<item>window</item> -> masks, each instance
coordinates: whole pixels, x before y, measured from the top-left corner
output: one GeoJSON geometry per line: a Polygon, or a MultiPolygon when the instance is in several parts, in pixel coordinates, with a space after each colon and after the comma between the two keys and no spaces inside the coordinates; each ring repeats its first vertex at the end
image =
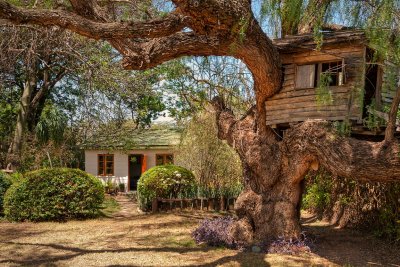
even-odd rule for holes
{"type": "Polygon", "coordinates": [[[98,175],[101,176],[110,176],[114,175],[114,155],[112,154],[99,154],[98,157],[98,175]]]}
{"type": "Polygon", "coordinates": [[[174,162],[174,158],[173,154],[157,154],[156,157],[156,164],[157,166],[160,165],[173,164],[174,162]]]}
{"type": "Polygon", "coordinates": [[[327,62],[297,66],[296,71],[295,88],[303,88],[301,89],[309,88],[313,88],[317,87],[321,80],[323,74],[328,86],[339,86],[344,84],[344,69],[342,61],[335,61],[333,62],[327,62]]]}
{"type": "Polygon", "coordinates": [[[337,86],[342,85],[344,84],[343,79],[344,78],[343,73],[343,65],[341,61],[336,61],[338,62],[331,62],[321,63],[319,67],[322,70],[318,73],[328,75],[329,79],[328,84],[330,86],[337,86]]]}

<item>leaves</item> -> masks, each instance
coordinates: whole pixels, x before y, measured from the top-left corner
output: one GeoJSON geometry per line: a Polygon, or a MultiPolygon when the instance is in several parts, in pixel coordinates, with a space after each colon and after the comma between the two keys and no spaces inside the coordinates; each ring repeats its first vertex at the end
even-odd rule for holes
{"type": "Polygon", "coordinates": [[[213,219],[206,219],[200,222],[200,225],[192,232],[192,236],[197,244],[205,243],[211,246],[226,246],[230,248],[237,248],[238,245],[230,234],[230,229],[234,221],[233,217],[226,216],[228,217],[221,217],[213,219]]]}
{"type": "Polygon", "coordinates": [[[5,214],[8,219],[14,221],[57,221],[75,218],[84,218],[96,216],[101,205],[104,199],[104,189],[99,179],[80,170],[74,169],[59,168],[57,169],[44,169],[28,173],[20,183],[16,183],[7,191],[4,202],[5,214]]]}

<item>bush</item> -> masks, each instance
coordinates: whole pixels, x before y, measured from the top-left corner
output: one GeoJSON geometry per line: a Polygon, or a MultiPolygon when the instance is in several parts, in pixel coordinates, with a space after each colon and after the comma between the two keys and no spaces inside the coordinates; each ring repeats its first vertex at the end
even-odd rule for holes
{"type": "Polygon", "coordinates": [[[8,176],[4,173],[0,171],[0,214],[3,214],[3,204],[4,196],[6,192],[11,185],[11,181],[8,176]]]}
{"type": "Polygon", "coordinates": [[[360,182],[349,178],[333,177],[323,169],[315,173],[310,173],[306,180],[306,190],[303,196],[302,208],[316,213],[319,217],[323,217],[340,227],[350,227],[365,231],[387,239],[393,241],[400,243],[400,184],[394,183],[360,182]]]}
{"type": "Polygon", "coordinates": [[[230,228],[234,221],[233,217],[220,217],[213,219],[205,219],[200,223],[199,227],[192,232],[192,236],[197,244],[205,243],[211,246],[226,246],[232,248],[238,247],[237,246],[232,237],[229,233],[230,228]]]}
{"type": "Polygon", "coordinates": [[[149,210],[151,206],[152,201],[155,197],[164,198],[175,198],[183,196],[195,186],[195,177],[190,171],[182,167],[171,165],[165,165],[161,166],[156,166],[146,171],[140,178],[138,182],[138,199],[139,205],[142,210],[149,210]]]}
{"type": "Polygon", "coordinates": [[[13,184],[7,192],[4,201],[4,210],[7,219],[14,221],[58,221],[76,218],[84,218],[96,216],[104,199],[104,189],[99,179],[83,171],[76,169],[58,168],[56,169],[45,169],[27,173],[21,182],[13,184]]]}

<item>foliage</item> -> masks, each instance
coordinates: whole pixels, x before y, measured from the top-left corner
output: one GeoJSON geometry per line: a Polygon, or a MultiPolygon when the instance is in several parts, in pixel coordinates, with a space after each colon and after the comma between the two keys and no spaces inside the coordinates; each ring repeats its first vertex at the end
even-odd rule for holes
{"type": "Polygon", "coordinates": [[[275,240],[270,244],[268,246],[267,252],[269,253],[290,254],[295,254],[307,252],[311,252],[311,248],[310,248],[313,244],[313,242],[302,233],[302,239],[293,239],[287,240],[283,238],[279,238],[275,240]]]}
{"type": "Polygon", "coordinates": [[[322,171],[313,175],[309,175],[305,178],[307,186],[304,194],[302,200],[302,208],[321,214],[324,210],[330,203],[331,199],[330,200],[330,195],[332,188],[332,181],[329,175],[325,172],[322,171]]]}
{"type": "Polygon", "coordinates": [[[5,195],[4,207],[6,218],[12,221],[61,221],[69,219],[78,219],[96,216],[104,199],[104,190],[100,180],[78,169],[56,168],[54,169],[44,169],[27,173],[21,182],[12,185],[5,195]]]}
{"type": "Polygon", "coordinates": [[[334,129],[339,136],[350,136],[351,134],[351,124],[349,120],[346,120],[342,121],[334,121],[332,124],[333,129],[334,129]]]}
{"type": "Polygon", "coordinates": [[[192,172],[182,167],[173,165],[159,165],[151,168],[144,173],[143,173],[138,182],[138,200],[141,210],[148,210],[151,206],[152,201],[155,197],[164,198],[177,198],[179,194],[183,194],[191,189],[195,184],[195,178],[192,172]]]}
{"type": "Polygon", "coordinates": [[[329,73],[321,73],[320,76],[320,81],[317,88],[316,89],[316,99],[317,103],[319,106],[328,105],[333,103],[333,96],[332,92],[329,88],[329,84],[331,83],[332,79],[329,73]]]}
{"type": "Polygon", "coordinates": [[[49,140],[53,140],[56,145],[59,145],[64,139],[64,132],[67,125],[67,118],[63,112],[52,105],[46,105],[43,110],[40,117],[39,121],[36,126],[36,135],[39,141],[42,143],[48,142],[49,140]]]}
{"type": "Polygon", "coordinates": [[[333,223],[343,227],[347,226],[357,228],[387,239],[398,242],[400,241],[400,211],[398,207],[400,206],[400,185],[395,183],[386,183],[358,182],[351,179],[337,178],[330,175],[322,169],[321,171],[309,174],[306,181],[306,191],[303,197],[302,208],[310,210],[314,212],[320,217],[324,216],[333,223]]]}
{"type": "Polygon", "coordinates": [[[379,130],[381,126],[383,126],[385,123],[384,119],[381,118],[377,115],[376,110],[376,104],[374,99],[373,99],[370,105],[367,106],[367,116],[364,120],[363,122],[366,127],[371,130],[379,130]]]}
{"type": "Polygon", "coordinates": [[[193,192],[195,197],[216,197],[220,196],[233,197],[237,197],[243,187],[243,177],[241,163],[238,155],[227,143],[218,139],[215,119],[214,114],[205,111],[193,117],[191,121],[186,124],[185,130],[180,144],[177,151],[175,160],[177,164],[193,171],[197,182],[197,192],[193,192]]]}
{"type": "Polygon", "coordinates": [[[11,181],[7,175],[1,171],[0,172],[0,216],[3,212],[3,208],[4,196],[6,192],[11,185],[11,181]]]}
{"type": "Polygon", "coordinates": [[[185,123],[187,119],[200,112],[208,108],[209,102],[216,96],[222,97],[228,108],[239,114],[244,114],[250,107],[254,105],[254,93],[252,90],[252,77],[246,66],[238,60],[224,57],[208,57],[206,58],[191,58],[175,63],[174,73],[168,76],[169,80],[164,84],[164,88],[168,91],[166,98],[168,110],[172,116],[179,122],[185,123]]]}
{"type": "Polygon", "coordinates": [[[197,244],[205,243],[211,246],[226,246],[232,248],[236,248],[238,244],[236,244],[233,238],[230,234],[230,228],[234,222],[234,219],[231,217],[221,217],[213,219],[205,219],[201,221],[199,226],[192,232],[192,236],[197,244]]]}
{"type": "Polygon", "coordinates": [[[43,168],[63,167],[74,168],[78,168],[82,166],[84,161],[84,154],[79,143],[80,138],[79,133],[68,127],[65,127],[61,143],[57,144],[54,140],[49,140],[46,142],[40,142],[35,134],[27,134],[22,153],[20,165],[17,171],[26,172],[43,168]]]}

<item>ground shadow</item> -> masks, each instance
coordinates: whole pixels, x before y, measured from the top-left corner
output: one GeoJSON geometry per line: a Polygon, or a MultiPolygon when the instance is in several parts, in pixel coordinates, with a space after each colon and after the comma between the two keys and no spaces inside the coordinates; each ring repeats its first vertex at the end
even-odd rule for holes
{"type": "MultiPolygon", "coordinates": [[[[101,249],[97,250],[85,249],[57,244],[43,244],[29,243],[7,242],[0,242],[0,244],[15,245],[22,246],[45,247],[63,252],[62,255],[51,255],[47,253],[44,253],[40,255],[33,255],[20,259],[8,259],[0,260],[0,264],[11,263],[21,265],[37,265],[53,263],[60,261],[71,260],[76,257],[83,256],[89,254],[113,253],[130,252],[152,252],[156,253],[165,252],[184,254],[194,252],[208,252],[216,249],[216,248],[204,246],[198,246],[191,248],[171,247],[151,248],[143,247],[145,248],[136,247],[117,249],[101,249]]],[[[242,266],[270,266],[264,259],[265,254],[257,253],[250,253],[238,251],[238,253],[232,256],[223,257],[209,263],[204,263],[204,259],[199,258],[197,263],[192,266],[215,266],[231,262],[237,262],[242,266]]],[[[108,265],[111,266],[137,266],[135,265],[108,265]]]]}
{"type": "Polygon", "coordinates": [[[332,262],[342,266],[370,266],[374,265],[383,266],[400,266],[400,246],[388,243],[383,240],[378,239],[370,234],[364,233],[349,229],[341,229],[337,227],[328,225],[304,225],[303,230],[311,236],[314,241],[314,245],[312,249],[313,253],[332,262]]]}

